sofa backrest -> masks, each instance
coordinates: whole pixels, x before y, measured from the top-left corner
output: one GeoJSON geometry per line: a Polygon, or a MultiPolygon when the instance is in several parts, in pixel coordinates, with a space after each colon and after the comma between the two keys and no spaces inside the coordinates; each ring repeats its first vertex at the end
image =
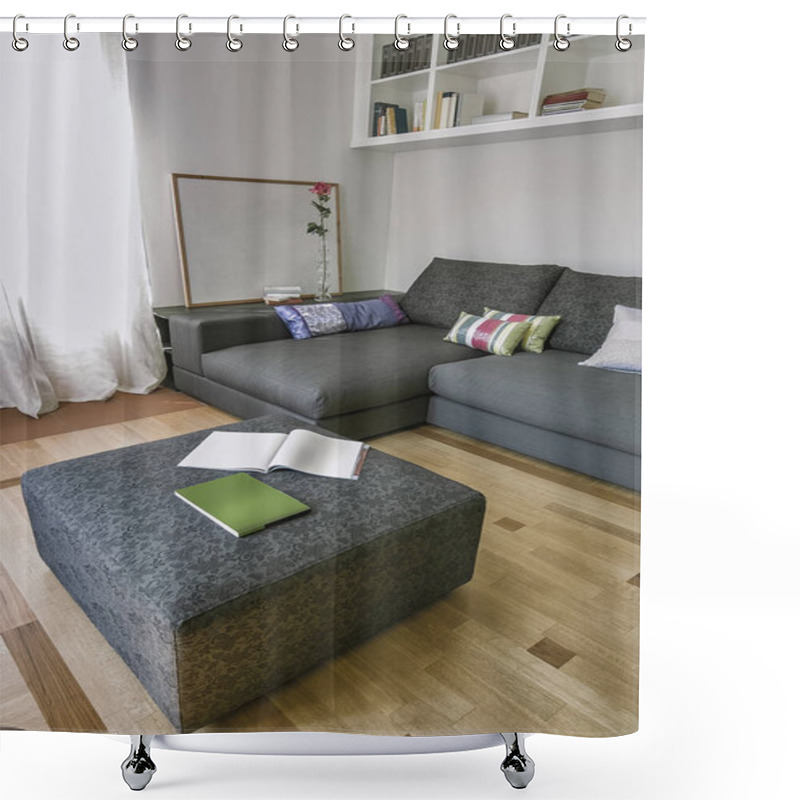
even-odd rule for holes
{"type": "Polygon", "coordinates": [[[614,308],[617,304],[641,309],[641,278],[592,274],[579,272],[565,268],[555,285],[537,309],[537,314],[546,316],[559,315],[561,320],[549,338],[547,344],[550,348],[592,355],[601,347],[613,323],[614,308]]]}
{"type": "Polygon", "coordinates": [[[412,322],[450,329],[462,311],[482,316],[485,306],[510,313],[533,314],[556,283],[565,268],[554,265],[517,265],[446,259],[436,257],[414,282],[399,303],[412,322]]]}

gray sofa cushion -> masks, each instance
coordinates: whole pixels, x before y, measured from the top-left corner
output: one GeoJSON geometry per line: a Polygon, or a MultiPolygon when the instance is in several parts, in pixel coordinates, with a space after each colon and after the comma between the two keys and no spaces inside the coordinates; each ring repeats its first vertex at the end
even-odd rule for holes
{"type": "Polygon", "coordinates": [[[433,258],[432,262],[414,282],[399,303],[413,323],[449,328],[457,321],[460,311],[481,315],[485,307],[513,313],[533,314],[548,294],[565,268],[554,265],[514,265],[433,258]]]}
{"type": "Polygon", "coordinates": [[[289,339],[244,345],[204,354],[202,358],[203,374],[210,379],[313,420],[399,402],[428,394],[427,378],[430,368],[441,363],[481,357],[477,351],[442,341],[442,329],[412,324],[398,327],[332,335],[305,340],[289,339]]]}
{"type": "Polygon", "coordinates": [[[548,346],[554,349],[587,354],[593,354],[600,348],[613,323],[614,306],[618,304],[641,309],[641,278],[601,275],[577,272],[566,267],[553,288],[537,310],[537,314],[548,316],[560,315],[562,319],[548,340],[548,346]]]}
{"type": "Polygon", "coordinates": [[[582,357],[578,354],[552,350],[540,354],[518,353],[511,357],[489,356],[475,362],[446,364],[435,367],[430,374],[430,389],[435,394],[466,405],[549,430],[634,454],[640,454],[640,410],[641,376],[577,366],[582,357]]]}

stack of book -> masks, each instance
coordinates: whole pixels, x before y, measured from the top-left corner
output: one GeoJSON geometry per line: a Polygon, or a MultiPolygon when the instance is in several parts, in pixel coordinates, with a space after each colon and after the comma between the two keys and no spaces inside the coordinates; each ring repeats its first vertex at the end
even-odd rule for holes
{"type": "Polygon", "coordinates": [[[549,95],[543,100],[541,112],[543,116],[596,108],[602,105],[606,96],[605,90],[596,88],[584,88],[576,90],[549,95]]]}
{"type": "Polygon", "coordinates": [[[302,301],[301,292],[301,287],[297,286],[266,286],[264,289],[264,300],[266,304],[271,305],[294,303],[299,303],[302,301]]]}
{"type": "Polygon", "coordinates": [[[408,110],[396,104],[380,102],[373,103],[373,114],[371,136],[380,136],[409,133],[408,114],[408,110]]]}
{"type": "Polygon", "coordinates": [[[433,124],[434,129],[451,128],[471,124],[475,118],[483,113],[484,95],[449,91],[442,91],[437,93],[433,124]]]}
{"type": "Polygon", "coordinates": [[[432,34],[409,37],[409,47],[404,50],[397,50],[392,42],[383,46],[380,70],[380,78],[390,77],[416,71],[430,67],[432,43],[432,34]]]}
{"type": "MultiPolygon", "coordinates": [[[[483,34],[479,35],[466,35],[459,37],[459,46],[454,50],[447,50],[447,64],[456,63],[502,52],[499,46],[499,36],[495,34],[483,34]]],[[[539,44],[541,40],[541,34],[521,34],[515,37],[515,50],[539,44]]]]}

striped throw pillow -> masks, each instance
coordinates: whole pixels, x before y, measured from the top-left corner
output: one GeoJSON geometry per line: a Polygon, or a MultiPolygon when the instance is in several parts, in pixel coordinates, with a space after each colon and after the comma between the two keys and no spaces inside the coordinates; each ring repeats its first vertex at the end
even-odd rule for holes
{"type": "Polygon", "coordinates": [[[528,333],[521,342],[521,349],[528,352],[539,353],[543,352],[544,346],[547,339],[560,320],[561,316],[536,316],[507,313],[484,307],[484,317],[511,322],[527,322],[530,326],[528,333]]]}
{"type": "Polygon", "coordinates": [[[526,334],[529,328],[529,322],[510,322],[473,315],[462,311],[457,322],[444,338],[444,340],[497,355],[510,356],[526,334]]]}

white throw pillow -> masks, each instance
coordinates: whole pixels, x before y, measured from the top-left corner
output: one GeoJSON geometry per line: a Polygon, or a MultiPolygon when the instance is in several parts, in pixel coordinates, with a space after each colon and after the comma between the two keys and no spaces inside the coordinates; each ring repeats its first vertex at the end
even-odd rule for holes
{"type": "Polygon", "coordinates": [[[642,373],[642,336],[641,332],[642,318],[642,310],[619,305],[615,307],[613,324],[601,348],[588,359],[579,363],[579,365],[600,368],[615,371],[642,373]]]}

